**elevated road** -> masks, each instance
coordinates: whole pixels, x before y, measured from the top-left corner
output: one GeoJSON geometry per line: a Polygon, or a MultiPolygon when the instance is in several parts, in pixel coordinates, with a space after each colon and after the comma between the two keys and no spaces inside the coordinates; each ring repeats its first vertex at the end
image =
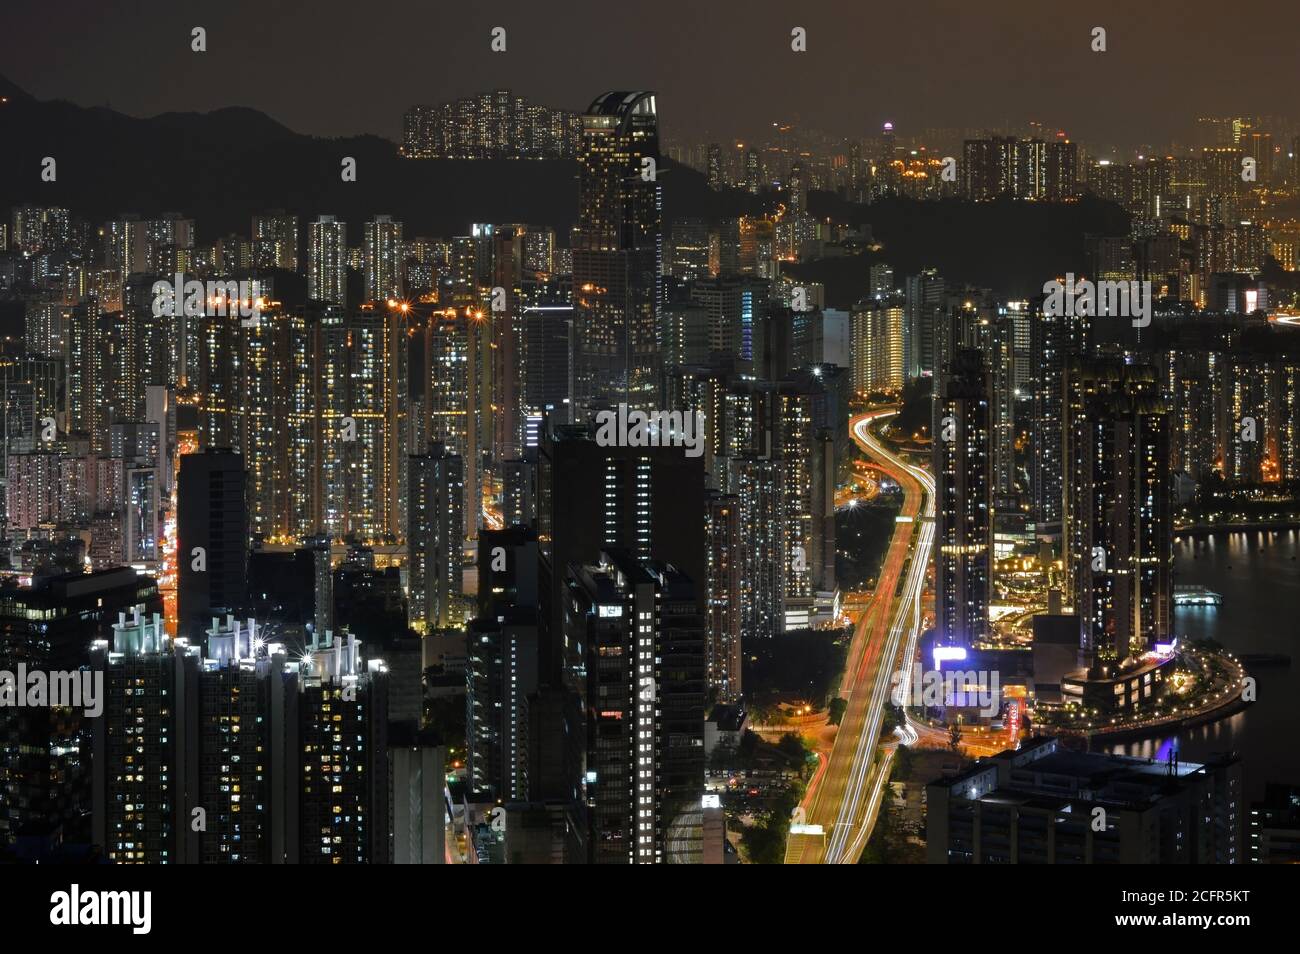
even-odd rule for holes
{"type": "Polygon", "coordinates": [[[881,407],[854,418],[850,425],[854,439],[875,464],[903,489],[904,499],[896,529],[881,567],[877,585],[854,631],[840,692],[848,704],[824,771],[804,796],[800,828],[788,838],[786,860],[789,864],[855,863],[865,845],[878,812],[893,748],[876,758],[883,713],[897,671],[913,659],[921,621],[921,599],[933,541],[934,483],[927,471],[896,456],[876,439],[871,426],[898,413],[896,407],[881,407]]]}

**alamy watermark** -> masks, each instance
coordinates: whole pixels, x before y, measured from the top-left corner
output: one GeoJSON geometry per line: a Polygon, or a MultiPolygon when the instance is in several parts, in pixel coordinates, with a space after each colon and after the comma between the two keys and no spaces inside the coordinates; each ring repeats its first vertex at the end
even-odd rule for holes
{"type": "Polygon", "coordinates": [[[68,891],[56,891],[50,895],[50,924],[57,926],[130,926],[134,935],[150,934],[151,929],[152,892],[147,890],[115,891],[81,889],[79,884],[73,883],[68,891]]]}
{"type": "Polygon", "coordinates": [[[36,669],[29,670],[25,663],[19,663],[15,672],[0,669],[0,707],[24,708],[54,707],[81,708],[89,718],[99,717],[103,709],[103,670],[47,671],[36,669]]]}
{"type": "Polygon", "coordinates": [[[603,410],[596,414],[597,431],[596,442],[599,446],[656,447],[684,447],[686,457],[699,457],[703,453],[704,435],[703,415],[697,411],[645,411],[629,408],[627,404],[620,403],[615,410],[603,410]]]}
{"type": "Polygon", "coordinates": [[[263,301],[260,281],[253,280],[209,280],[205,283],[196,279],[185,280],[184,273],[177,272],[172,281],[164,279],[155,282],[151,290],[154,296],[152,310],[154,317],[174,317],[182,313],[186,316],[225,316],[237,314],[241,319],[241,327],[256,327],[259,323],[263,301]]]}
{"type": "Polygon", "coordinates": [[[902,706],[934,708],[978,708],[980,716],[991,718],[998,714],[1001,707],[1000,676],[996,670],[954,670],[924,669],[920,663],[915,663],[909,672],[900,671],[893,675],[894,690],[892,697],[895,704],[902,706]]]}
{"type": "Polygon", "coordinates": [[[1073,273],[1068,272],[1064,284],[1055,278],[1043,284],[1043,292],[1047,297],[1044,303],[1044,314],[1051,316],[1093,316],[1130,317],[1134,327],[1145,327],[1151,323],[1153,302],[1151,281],[1101,281],[1095,283],[1087,279],[1077,282],[1073,273]]]}

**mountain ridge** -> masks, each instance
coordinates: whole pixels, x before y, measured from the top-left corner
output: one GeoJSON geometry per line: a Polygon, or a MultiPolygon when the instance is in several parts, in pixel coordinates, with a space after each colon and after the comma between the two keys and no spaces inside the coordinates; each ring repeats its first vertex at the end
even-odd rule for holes
{"type": "MultiPolygon", "coordinates": [[[[328,139],[300,134],[259,110],[235,105],[206,112],[172,112],[146,118],[130,117],[103,106],[83,107],[61,100],[38,101],[1,76],[0,92],[10,100],[0,106],[0,210],[23,204],[58,205],[96,224],[132,211],[146,218],[176,211],[195,219],[200,243],[228,234],[249,235],[252,215],[283,208],[306,222],[328,213],[350,224],[349,244],[359,245],[361,224],[378,213],[399,217],[408,237],[464,235],[474,222],[517,222],[553,227],[564,246],[577,213],[577,166],[574,160],[413,160],[400,157],[396,143],[370,134],[328,139]],[[344,183],[339,173],[345,156],[356,159],[357,181],[344,183]],[[42,159],[56,158],[56,182],[41,181],[42,159]]],[[[870,225],[882,251],[788,267],[791,274],[828,284],[828,304],[847,305],[866,292],[868,262],[883,260],[895,265],[898,278],[935,266],[947,280],[987,286],[1004,295],[1025,296],[1051,275],[1085,270],[1084,237],[1088,234],[1126,234],[1129,216],[1115,205],[1092,198],[1065,204],[1044,203],[888,200],[871,205],[852,204],[829,192],[811,193],[809,208],[818,217],[870,225]]],[[[754,196],[739,190],[711,191],[702,172],[661,159],[665,222],[690,215],[711,220],[761,212],[775,195],[754,196]]]]}

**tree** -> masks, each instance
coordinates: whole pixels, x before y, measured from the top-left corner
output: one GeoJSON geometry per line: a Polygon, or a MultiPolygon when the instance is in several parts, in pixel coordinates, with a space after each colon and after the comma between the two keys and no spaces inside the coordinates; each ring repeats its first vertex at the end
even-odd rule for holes
{"type": "Polygon", "coordinates": [[[892,733],[897,726],[901,724],[898,711],[892,705],[887,702],[882,706],[881,737],[887,736],[892,733]]]}
{"type": "Polygon", "coordinates": [[[828,716],[827,723],[830,725],[840,725],[847,708],[847,700],[839,696],[835,696],[830,701],[828,707],[828,716]]]}
{"type": "Polygon", "coordinates": [[[952,722],[949,728],[949,748],[956,752],[960,751],[960,742],[961,738],[960,725],[956,722],[952,722]]]}
{"type": "Polygon", "coordinates": [[[786,733],[778,740],[776,747],[779,752],[791,761],[801,765],[807,758],[807,751],[801,737],[794,733],[786,733]]]}

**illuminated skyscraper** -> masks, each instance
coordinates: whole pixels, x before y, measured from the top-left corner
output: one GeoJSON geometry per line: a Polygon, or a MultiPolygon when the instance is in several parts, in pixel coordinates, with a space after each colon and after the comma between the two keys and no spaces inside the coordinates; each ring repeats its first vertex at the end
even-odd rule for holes
{"type": "Polygon", "coordinates": [[[708,145],[707,158],[707,180],[709,188],[713,191],[721,191],[725,186],[724,171],[722,167],[721,148],[716,142],[708,145]]]}
{"type": "Polygon", "coordinates": [[[968,647],[988,635],[990,591],[993,566],[992,450],[990,380],[980,351],[960,348],[935,380],[938,428],[933,444],[934,470],[936,481],[935,594],[937,645],[968,647]]]}
{"type": "Polygon", "coordinates": [[[390,299],[401,299],[404,294],[404,260],[402,238],[403,228],[401,222],[395,221],[388,215],[379,215],[365,224],[364,241],[365,268],[364,273],[366,302],[384,303],[390,299]]]}
{"type": "Polygon", "coordinates": [[[744,182],[746,191],[752,194],[758,194],[762,183],[761,161],[758,151],[752,147],[744,153],[744,182]]]}
{"type": "Polygon", "coordinates": [[[907,277],[905,284],[905,352],[906,373],[909,378],[936,373],[935,339],[945,305],[945,283],[934,268],[929,268],[916,275],[907,277]]]}
{"type": "Polygon", "coordinates": [[[522,454],[523,439],[522,391],[524,371],[521,361],[525,306],[521,300],[527,227],[522,225],[502,225],[494,229],[491,247],[491,291],[487,313],[490,322],[491,386],[488,401],[484,401],[487,429],[494,460],[515,459],[522,454]]]}
{"type": "MultiPolygon", "coordinates": [[[[1041,139],[1019,139],[1012,137],[997,137],[989,139],[966,140],[964,144],[962,170],[965,196],[976,202],[1007,196],[1018,199],[1042,199],[1047,192],[1049,167],[1047,146],[1041,139]]],[[[1053,158],[1057,186],[1063,184],[1067,178],[1068,156],[1057,152],[1053,158]]]]}
{"type": "Polygon", "coordinates": [[[298,242],[297,217],[280,210],[274,210],[265,214],[254,216],[252,221],[253,259],[254,267],[258,269],[280,269],[288,271],[298,271],[298,242]]]}
{"type": "Polygon", "coordinates": [[[981,321],[979,339],[985,368],[989,374],[991,413],[989,424],[991,435],[990,449],[995,494],[1004,499],[1015,492],[1016,391],[1015,316],[1000,306],[995,313],[981,321]]]}
{"type": "Polygon", "coordinates": [[[691,282],[689,291],[691,302],[704,308],[707,315],[707,344],[709,352],[728,356],[748,364],[750,368],[762,357],[759,330],[768,313],[768,298],[769,284],[766,280],[742,275],[702,279],[691,282]]]}
{"type": "Polygon", "coordinates": [[[1065,532],[1067,570],[1072,574],[1076,610],[1081,626],[1080,650],[1086,662],[1113,665],[1168,641],[1171,632],[1172,516],[1172,480],[1169,474],[1170,416],[1155,386],[1153,369],[1116,363],[1090,366],[1075,365],[1067,376],[1069,392],[1067,463],[1070,467],[1065,532]]]}
{"type": "Polygon", "coordinates": [[[469,624],[466,638],[467,674],[466,722],[467,782],[476,797],[487,800],[526,801],[529,796],[528,762],[529,696],[537,690],[538,630],[536,613],[530,609],[502,608],[495,616],[478,618],[469,624]]]}
{"type": "Polygon", "coordinates": [[[1045,197],[1050,201],[1059,201],[1072,198],[1079,192],[1079,166],[1078,145],[1058,133],[1057,138],[1047,143],[1045,153],[1045,197]]]}
{"type": "Polygon", "coordinates": [[[637,560],[625,551],[604,551],[598,564],[569,567],[565,590],[565,640],[569,655],[568,669],[585,673],[585,769],[578,783],[589,834],[589,860],[593,863],[702,863],[702,802],[704,777],[705,623],[698,606],[694,582],[671,565],[637,560]]]}
{"type": "Polygon", "coordinates": [[[902,300],[891,299],[860,301],[851,311],[851,342],[853,369],[853,387],[855,391],[864,392],[899,389],[903,386],[905,371],[904,338],[904,307],[902,300]]]}
{"type": "Polygon", "coordinates": [[[424,105],[412,106],[404,116],[404,136],[401,154],[408,158],[570,158],[575,155],[580,131],[580,118],[577,114],[541,106],[502,88],[436,106],[424,105]]]}
{"type": "Polygon", "coordinates": [[[72,308],[69,323],[67,401],[69,430],[90,438],[92,450],[102,453],[106,447],[111,408],[111,396],[116,361],[120,361],[123,342],[111,333],[111,319],[101,314],[98,300],[89,298],[72,308]]]}
{"type": "Polygon", "coordinates": [[[346,502],[342,511],[344,535],[350,533],[365,541],[399,540],[405,530],[405,461],[409,448],[406,426],[409,365],[408,320],[406,312],[381,302],[363,305],[347,317],[344,360],[338,364],[344,380],[328,384],[345,394],[345,412],[338,422],[346,502]]]}
{"type": "Polygon", "coordinates": [[[67,208],[47,208],[23,206],[12,209],[11,226],[8,246],[15,250],[31,254],[56,252],[66,247],[71,237],[71,215],[67,208]]]}
{"type": "Polygon", "coordinates": [[[262,540],[281,540],[293,533],[291,497],[294,489],[289,462],[288,442],[291,431],[284,425],[289,416],[293,375],[304,370],[290,365],[286,357],[292,330],[289,317],[276,302],[266,304],[255,322],[225,319],[235,337],[232,343],[238,352],[233,373],[236,384],[232,397],[230,446],[245,459],[248,474],[247,497],[251,537],[262,540]]]}
{"type": "Polygon", "coordinates": [[[594,101],[583,119],[583,138],[580,152],[579,213],[572,241],[575,306],[575,400],[580,409],[604,401],[648,407],[654,403],[658,382],[659,351],[656,338],[661,304],[662,240],[662,190],[657,180],[659,149],[655,95],[649,92],[611,92],[594,101]]]}
{"type": "Polygon", "coordinates": [[[299,541],[320,533],[333,540],[345,536],[347,480],[344,449],[344,418],[348,416],[347,360],[348,325],[346,313],[337,305],[310,306],[290,314],[285,370],[288,374],[286,423],[283,427],[289,488],[288,532],[299,541]]]}
{"type": "Polygon", "coordinates": [[[568,564],[590,564],[605,546],[629,550],[637,560],[671,562],[694,581],[699,580],[699,613],[705,610],[704,475],[701,457],[686,457],[682,447],[599,446],[584,426],[556,427],[543,443],[539,453],[537,528],[541,561],[543,679],[558,675],[562,634],[564,577],[568,564]]]}
{"type": "Polygon", "coordinates": [[[311,551],[313,560],[313,581],[314,613],[313,632],[319,633],[332,632],[334,628],[334,584],[331,546],[331,542],[328,536],[321,535],[310,538],[306,541],[311,551]]]}
{"type": "Polygon", "coordinates": [[[728,464],[728,493],[737,500],[740,541],[741,635],[742,641],[770,638],[784,631],[787,596],[792,558],[788,529],[788,509],[785,491],[786,461],[777,459],[748,456],[730,460],[728,464]]]}
{"type": "Polygon", "coordinates": [[[706,219],[687,218],[674,221],[671,231],[671,248],[665,267],[673,276],[685,279],[699,279],[709,277],[710,267],[709,261],[711,248],[710,231],[706,219]]]}
{"type": "Polygon", "coordinates": [[[310,300],[336,304],[342,306],[346,305],[347,267],[346,223],[337,220],[334,216],[323,215],[309,225],[308,238],[308,280],[307,295],[310,300]]]}
{"type": "Polygon", "coordinates": [[[313,637],[292,684],[293,696],[289,710],[298,713],[288,737],[294,744],[286,754],[290,771],[289,793],[298,792],[297,804],[286,805],[286,860],[290,863],[344,864],[387,863],[390,857],[388,800],[389,794],[387,730],[388,710],[388,669],[380,659],[362,660],[360,643],[350,635],[346,641],[326,634],[313,637]]]}
{"type": "Polygon", "coordinates": [[[742,648],[741,629],[742,605],[741,575],[743,560],[743,541],[740,534],[739,498],[710,491],[706,500],[708,575],[708,640],[706,658],[708,688],[723,702],[733,701],[740,697],[742,648]]]}
{"type": "Polygon", "coordinates": [[[478,398],[490,384],[484,359],[492,353],[484,346],[490,327],[483,310],[475,304],[466,304],[458,297],[456,306],[428,312],[415,305],[412,329],[417,338],[411,386],[420,388],[413,394],[410,447],[416,450],[440,442],[449,452],[461,456],[465,467],[463,511],[467,536],[477,533],[482,499],[482,401],[478,398]]]}
{"type": "MultiPolygon", "coordinates": [[[[190,706],[189,718],[198,723],[185,728],[186,744],[197,735],[197,753],[201,753],[195,786],[186,802],[203,807],[204,815],[196,861],[207,864],[250,864],[271,862],[272,813],[283,805],[284,790],[273,789],[272,756],[281,753],[282,739],[277,737],[270,701],[274,683],[282,678],[265,652],[255,619],[242,623],[230,615],[223,621],[214,619],[206,634],[206,653],[199,666],[197,686],[178,698],[178,704],[190,706]]],[[[273,779],[283,785],[283,777],[273,779]]]]}
{"type": "Polygon", "coordinates": [[[213,618],[206,630],[207,655],[188,640],[167,637],[158,614],[147,620],[138,606],[130,619],[121,613],[111,641],[97,640],[91,647],[91,671],[104,678],[104,711],[93,723],[93,836],[115,863],[386,863],[389,859],[387,717],[387,669],[381,660],[362,661],[358,640],[314,636],[301,657],[291,661],[283,644],[263,642],[255,622],[213,618]]]}
{"type": "Polygon", "coordinates": [[[1033,303],[1031,353],[1036,367],[1033,406],[1033,453],[1031,471],[1034,511],[1042,533],[1059,528],[1062,518],[1063,473],[1064,381],[1065,370],[1071,357],[1080,353],[1085,345],[1087,318],[1046,313],[1040,298],[1033,303]]]}
{"type": "Polygon", "coordinates": [[[434,444],[426,454],[409,456],[409,491],[407,540],[409,556],[409,618],[412,626],[422,632],[450,627],[459,623],[453,616],[453,602],[462,592],[464,524],[463,511],[463,462],[461,457],[448,452],[444,445],[434,444]]]}
{"type": "Polygon", "coordinates": [[[198,751],[188,730],[193,730],[200,648],[167,636],[159,613],[145,620],[137,607],[129,620],[124,612],[113,626],[112,641],[98,640],[91,646],[91,669],[103,682],[103,710],[93,723],[93,837],[114,864],[176,864],[197,862],[198,836],[191,831],[189,799],[199,779],[198,751]]]}

